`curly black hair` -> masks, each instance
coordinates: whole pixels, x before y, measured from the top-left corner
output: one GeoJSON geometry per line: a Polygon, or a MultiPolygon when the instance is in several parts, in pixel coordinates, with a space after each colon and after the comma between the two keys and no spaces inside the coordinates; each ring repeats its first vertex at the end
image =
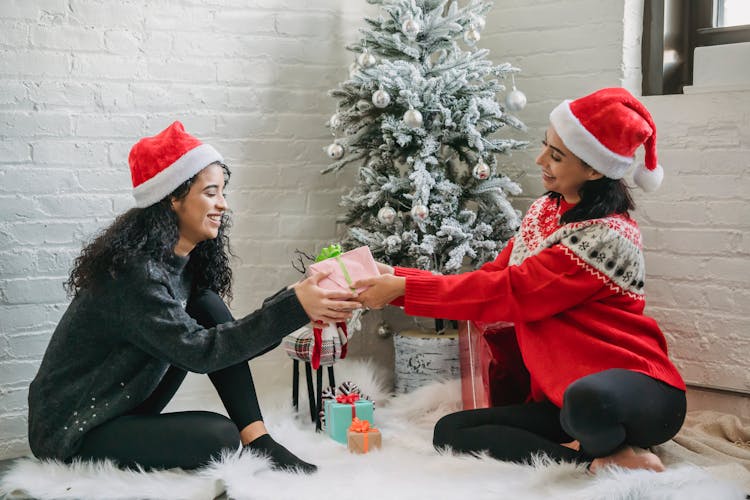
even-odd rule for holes
{"type": "MultiPolygon", "coordinates": [[[[159,202],[144,208],[133,208],[118,216],[112,224],[103,230],[83,248],[80,255],[76,258],[69,278],[64,286],[70,296],[76,296],[83,289],[95,288],[106,277],[114,277],[133,263],[149,259],[162,263],[173,257],[175,247],[179,239],[178,218],[171,206],[172,199],[181,200],[187,195],[197,175],[196,174],[159,202]]],[[[190,252],[187,268],[193,274],[193,289],[210,289],[229,302],[232,298],[232,272],[230,265],[231,252],[228,233],[232,222],[226,212],[222,216],[222,221],[217,238],[203,241],[190,252]]],[[[226,165],[218,163],[224,171],[225,184],[232,174],[226,165]]]]}

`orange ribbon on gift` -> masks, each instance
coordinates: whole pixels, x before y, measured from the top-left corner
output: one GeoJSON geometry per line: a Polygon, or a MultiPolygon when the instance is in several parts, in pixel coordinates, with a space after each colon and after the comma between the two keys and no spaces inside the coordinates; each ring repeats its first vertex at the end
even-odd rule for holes
{"type": "Polygon", "coordinates": [[[352,423],[349,428],[349,431],[353,432],[362,433],[364,434],[363,439],[363,452],[367,454],[368,448],[368,432],[375,431],[379,429],[370,426],[370,422],[367,420],[361,420],[355,417],[354,416],[352,423]]]}
{"type": "Polygon", "coordinates": [[[352,393],[344,395],[338,395],[336,398],[337,403],[350,404],[352,409],[352,416],[353,420],[356,419],[356,410],[355,403],[360,399],[360,395],[355,393],[352,393]]]}

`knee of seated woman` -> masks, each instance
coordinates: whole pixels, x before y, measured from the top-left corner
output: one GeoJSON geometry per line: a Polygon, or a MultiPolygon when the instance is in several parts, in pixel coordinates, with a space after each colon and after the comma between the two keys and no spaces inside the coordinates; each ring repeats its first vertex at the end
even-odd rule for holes
{"type": "Polygon", "coordinates": [[[453,436],[457,428],[454,416],[454,414],[448,414],[439,419],[434,428],[433,441],[433,446],[438,449],[444,448],[447,446],[452,446],[453,436]]]}

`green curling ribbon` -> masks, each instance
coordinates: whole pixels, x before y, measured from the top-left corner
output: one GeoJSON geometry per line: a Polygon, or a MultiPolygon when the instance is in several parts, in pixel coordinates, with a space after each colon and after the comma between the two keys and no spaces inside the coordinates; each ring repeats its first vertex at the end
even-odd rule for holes
{"type": "Polygon", "coordinates": [[[315,262],[319,262],[331,258],[335,258],[339,265],[346,281],[352,290],[355,290],[352,286],[352,281],[348,271],[344,263],[341,259],[340,256],[343,252],[340,244],[333,244],[329,246],[322,249],[317,257],[316,256],[315,262]]]}

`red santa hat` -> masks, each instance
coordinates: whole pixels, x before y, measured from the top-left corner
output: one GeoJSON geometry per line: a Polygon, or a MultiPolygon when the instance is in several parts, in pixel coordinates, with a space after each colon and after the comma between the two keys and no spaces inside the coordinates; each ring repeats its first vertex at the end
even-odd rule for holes
{"type": "Polygon", "coordinates": [[[136,206],[141,208],[149,206],[159,201],[171,193],[181,184],[195,175],[208,165],[215,162],[223,162],[222,156],[211,146],[186,133],[182,122],[176,121],[156,136],[143,138],[132,147],[129,156],[129,162],[136,206]]]}
{"type": "Polygon", "coordinates": [[[648,110],[631,94],[623,88],[605,88],[573,101],[566,100],[557,106],[550,114],[550,122],[568,149],[593,168],[607,177],[614,179],[621,179],[633,163],[636,149],[643,144],[645,150],[645,162],[637,165],[633,175],[635,183],[645,191],[653,191],[659,187],[663,178],[663,168],[657,163],[656,142],[656,127],[648,110]]]}

